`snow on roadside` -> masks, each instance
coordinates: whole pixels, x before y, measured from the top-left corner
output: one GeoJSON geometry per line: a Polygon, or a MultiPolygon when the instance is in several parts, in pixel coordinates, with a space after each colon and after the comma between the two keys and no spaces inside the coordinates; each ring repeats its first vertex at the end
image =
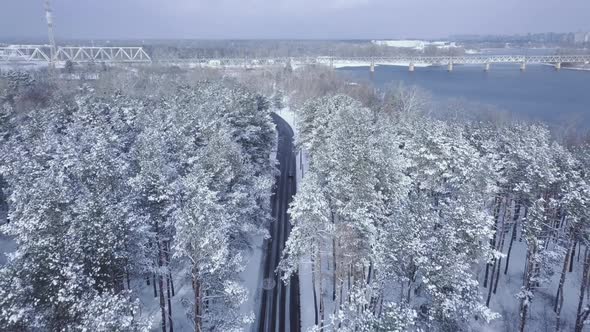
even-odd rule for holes
{"type": "Polygon", "coordinates": [[[263,265],[264,249],[264,236],[260,235],[251,237],[251,242],[252,246],[249,257],[246,257],[247,263],[244,270],[240,274],[240,276],[243,281],[243,286],[247,288],[248,292],[248,299],[240,306],[240,312],[243,314],[255,313],[256,318],[254,322],[245,326],[243,330],[246,331],[255,331],[258,324],[258,309],[260,306],[260,298],[262,286],[264,269],[263,265]]]}

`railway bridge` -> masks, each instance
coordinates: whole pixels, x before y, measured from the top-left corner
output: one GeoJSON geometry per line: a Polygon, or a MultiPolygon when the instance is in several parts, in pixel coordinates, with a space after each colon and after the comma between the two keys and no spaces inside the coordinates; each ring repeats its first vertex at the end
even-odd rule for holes
{"type": "Polygon", "coordinates": [[[518,64],[521,70],[525,70],[528,64],[551,64],[557,69],[561,69],[562,64],[590,64],[590,54],[585,55],[536,55],[532,56],[522,55],[485,55],[443,56],[400,56],[378,57],[296,57],[270,58],[223,58],[211,59],[205,58],[183,59],[159,59],[154,62],[193,66],[225,68],[240,67],[250,68],[276,66],[287,66],[324,65],[332,68],[343,66],[364,66],[369,67],[370,71],[374,72],[377,65],[406,65],[410,71],[414,71],[417,66],[446,66],[448,70],[452,71],[455,65],[480,65],[488,72],[493,64],[518,64]]]}
{"type": "Polygon", "coordinates": [[[563,63],[587,64],[590,63],[590,54],[582,55],[531,55],[474,55],[452,56],[416,56],[380,57],[358,58],[338,58],[330,59],[330,65],[333,65],[334,61],[355,61],[367,63],[372,72],[376,65],[398,64],[401,63],[408,64],[409,71],[414,71],[416,65],[432,65],[447,66],[448,70],[452,72],[454,64],[469,65],[479,64],[483,66],[484,70],[489,71],[492,64],[519,64],[521,70],[525,70],[528,64],[549,64],[554,65],[556,69],[560,69],[563,63]]]}
{"type": "Polygon", "coordinates": [[[93,62],[116,63],[151,63],[151,58],[142,47],[121,47],[117,46],[113,47],[77,46],[65,46],[56,48],[56,50],[52,52],[50,45],[9,45],[4,47],[0,47],[0,63],[4,62],[15,63],[57,63],[70,61],[76,63],[89,63],[93,62]]]}
{"type": "Polygon", "coordinates": [[[413,56],[407,55],[380,57],[330,57],[326,56],[312,57],[242,58],[218,58],[152,59],[142,47],[134,46],[109,46],[105,47],[85,46],[61,46],[52,51],[50,45],[9,45],[0,48],[0,63],[64,63],[68,61],[76,63],[139,64],[158,64],[179,65],[193,67],[214,67],[221,68],[242,67],[249,68],[279,66],[287,66],[324,65],[333,68],[337,66],[367,66],[373,72],[376,66],[383,65],[407,65],[409,71],[414,71],[416,66],[446,66],[449,71],[453,70],[454,65],[480,65],[488,72],[493,64],[518,64],[521,70],[525,70],[528,64],[550,64],[559,70],[564,63],[573,64],[590,64],[590,54],[524,55],[520,54],[506,55],[487,55],[437,56],[413,56]]]}

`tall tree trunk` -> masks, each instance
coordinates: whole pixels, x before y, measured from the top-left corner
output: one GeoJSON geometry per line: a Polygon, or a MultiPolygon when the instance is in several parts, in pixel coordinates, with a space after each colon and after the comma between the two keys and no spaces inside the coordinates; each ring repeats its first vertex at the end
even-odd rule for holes
{"type": "Polygon", "coordinates": [[[166,264],[168,267],[168,272],[169,270],[168,277],[170,284],[172,296],[175,296],[174,283],[173,284],[172,271],[171,273],[172,269],[170,267],[171,260],[170,259],[170,241],[166,241],[166,253],[165,251],[166,264]]]}
{"type": "Polygon", "coordinates": [[[511,239],[509,245],[506,258],[506,262],[504,272],[504,274],[507,274],[509,266],[511,254],[512,249],[514,241],[515,241],[517,233],[517,221],[514,221],[514,223],[512,229],[511,239]]]}
{"type": "MultiPolygon", "coordinates": [[[[500,264],[502,263],[501,258],[494,258],[494,263],[492,267],[492,273],[490,276],[490,287],[488,290],[488,297],[486,300],[486,307],[490,307],[490,301],[492,298],[492,291],[495,295],[496,291],[496,287],[498,287],[498,279],[500,276],[500,264]]],[[[500,239],[498,239],[498,247],[495,249],[501,253],[504,240],[504,222],[502,222],[502,229],[500,235],[500,239]]]]}
{"type": "Polygon", "coordinates": [[[316,288],[316,263],[314,258],[315,254],[316,253],[312,253],[311,258],[311,266],[312,272],[311,270],[313,296],[314,304],[314,319],[315,325],[318,325],[318,302],[316,288]]]}
{"type": "Polygon", "coordinates": [[[533,242],[532,247],[527,250],[526,267],[524,277],[524,282],[523,289],[524,293],[520,300],[520,310],[519,314],[520,318],[519,331],[524,332],[525,329],[528,312],[532,298],[531,294],[532,292],[532,282],[533,274],[535,270],[534,261],[532,258],[536,255],[537,249],[537,244],[533,242]]]}
{"type": "Polygon", "coordinates": [[[203,304],[203,293],[202,286],[199,275],[198,270],[193,266],[192,277],[192,285],[194,292],[194,305],[195,303],[194,312],[194,322],[195,332],[202,332],[202,326],[203,304]]]}
{"type": "MultiPolygon", "coordinates": [[[[504,210],[504,214],[503,214],[501,231],[500,238],[498,249],[499,253],[503,252],[506,234],[506,215],[508,210],[508,206],[506,205],[504,210]]],[[[498,257],[497,265],[493,268],[496,272],[494,284],[493,289],[493,294],[496,294],[499,280],[500,276],[501,265],[502,261],[502,257],[498,257]]]]}
{"type": "Polygon", "coordinates": [[[411,298],[411,294],[413,282],[415,281],[416,269],[416,267],[412,265],[410,275],[408,279],[408,285],[406,301],[407,304],[410,304],[411,298]]]}
{"type": "Polygon", "coordinates": [[[518,229],[517,230],[518,221],[520,216],[521,204],[519,200],[515,200],[515,209],[512,220],[513,221],[513,225],[510,243],[509,246],[506,259],[506,265],[505,267],[504,274],[507,274],[511,255],[511,253],[514,241],[516,238],[517,233],[518,229]]]}
{"type": "Polygon", "coordinates": [[[568,249],[565,256],[559,283],[554,306],[554,310],[556,313],[556,331],[559,331],[561,322],[560,323],[561,316],[560,316],[564,299],[563,290],[564,283],[566,278],[568,262],[571,254],[571,249],[568,245],[568,249]]]}
{"type": "Polygon", "coordinates": [[[323,284],[322,279],[323,281],[322,270],[322,261],[321,246],[318,251],[319,251],[318,260],[319,271],[318,275],[319,281],[319,291],[320,295],[319,302],[320,325],[320,330],[324,329],[323,328],[324,322],[324,297],[325,293],[323,288],[323,284]]]}
{"type": "Polygon", "coordinates": [[[171,332],[173,332],[173,323],[172,312],[171,299],[170,280],[169,276],[170,274],[168,272],[166,279],[166,286],[167,298],[168,310],[169,330],[171,332]]]}
{"type": "Polygon", "coordinates": [[[498,260],[497,268],[495,269],[496,271],[495,282],[494,280],[493,294],[496,294],[500,276],[501,265],[502,261],[502,257],[501,256],[498,260]]]}
{"type": "Polygon", "coordinates": [[[162,320],[161,324],[162,326],[162,332],[166,332],[166,321],[167,317],[166,315],[165,300],[163,288],[163,277],[161,272],[164,260],[161,239],[160,241],[160,236],[158,222],[156,221],[155,225],[156,239],[158,254],[158,264],[159,270],[158,275],[159,297],[162,320]]]}
{"type": "MultiPolygon", "coordinates": [[[[490,245],[493,249],[494,248],[496,247],[496,243],[497,233],[498,227],[499,213],[501,206],[502,199],[498,197],[495,198],[494,215],[494,223],[493,227],[494,233],[492,238],[490,241],[490,245]]],[[[488,285],[489,271],[492,264],[488,262],[486,265],[483,287],[486,288],[488,285]]],[[[494,260],[494,265],[495,263],[495,258],[494,260]]],[[[491,286],[491,281],[490,283],[490,288],[491,286]]]]}
{"type": "Polygon", "coordinates": [[[127,289],[129,290],[131,289],[130,284],[130,275],[128,270],[126,271],[126,275],[127,289]]]}
{"type": "MultiPolygon", "coordinates": [[[[341,286],[342,288],[342,278],[340,275],[340,271],[338,271],[338,275],[337,276],[333,281],[338,284],[337,285],[336,290],[336,295],[333,299],[333,314],[336,315],[340,307],[339,302],[341,302],[342,291],[341,286]]],[[[339,263],[338,266],[340,270],[343,268],[342,267],[339,263]]],[[[336,269],[334,272],[335,272],[336,275],[336,269]]]]}
{"type": "Polygon", "coordinates": [[[488,293],[486,301],[486,306],[489,307],[489,305],[491,298],[493,290],[494,278],[496,274],[497,264],[498,263],[495,259],[493,265],[493,266],[491,274],[490,286],[488,290],[488,293]]]}
{"type": "Polygon", "coordinates": [[[576,316],[575,328],[575,332],[582,332],[584,326],[584,322],[587,318],[590,311],[586,308],[583,307],[584,301],[584,297],[586,290],[589,276],[590,272],[590,255],[588,255],[588,247],[586,247],[584,258],[583,273],[580,289],[578,305],[576,316]]]}
{"type": "MultiPolygon", "coordinates": [[[[573,272],[574,258],[574,257],[576,253],[576,246],[578,241],[574,241],[574,243],[572,253],[570,258],[569,271],[570,273],[573,272]]],[[[578,253],[578,261],[579,259],[579,254],[581,250],[579,250],[578,253]]]]}
{"type": "Polygon", "coordinates": [[[349,267],[347,270],[347,276],[348,284],[347,282],[348,290],[347,288],[348,302],[352,301],[351,300],[351,293],[350,291],[352,287],[352,276],[353,272],[352,270],[353,268],[351,263],[349,263],[349,267]]]}
{"type": "Polygon", "coordinates": [[[332,247],[333,271],[333,282],[332,299],[335,303],[336,299],[337,290],[336,287],[337,273],[337,269],[336,250],[337,252],[336,245],[336,241],[335,237],[333,237],[332,242],[332,247]]]}
{"type": "MultiPolygon", "coordinates": [[[[528,207],[526,206],[524,206],[524,214],[523,219],[525,219],[526,221],[528,214],[528,207]]],[[[523,233],[521,232],[519,239],[519,242],[522,242],[522,237],[523,233]]]]}
{"type": "Polygon", "coordinates": [[[342,307],[343,303],[343,296],[344,280],[345,279],[341,278],[340,283],[340,287],[339,291],[340,293],[338,307],[342,307]]]}
{"type": "Polygon", "coordinates": [[[159,274],[158,278],[159,292],[159,300],[161,312],[162,324],[161,323],[163,332],[166,332],[166,321],[167,317],[166,313],[165,302],[163,287],[163,276],[159,274]]]}

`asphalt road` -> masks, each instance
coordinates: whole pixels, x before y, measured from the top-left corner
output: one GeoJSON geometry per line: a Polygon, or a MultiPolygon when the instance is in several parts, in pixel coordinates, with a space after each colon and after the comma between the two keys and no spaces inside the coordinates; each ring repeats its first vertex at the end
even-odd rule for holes
{"type": "Polygon", "coordinates": [[[285,331],[300,332],[299,280],[297,275],[292,276],[288,285],[284,285],[276,271],[285,243],[289,235],[291,227],[287,210],[293,196],[296,192],[296,157],[293,150],[293,131],[289,124],[274,113],[273,120],[277,127],[279,140],[278,144],[277,159],[279,163],[280,175],[276,177],[276,183],[271,201],[274,221],[270,226],[271,239],[267,240],[265,244],[266,248],[264,267],[264,287],[262,291],[258,331],[263,332],[281,332],[285,331]]]}

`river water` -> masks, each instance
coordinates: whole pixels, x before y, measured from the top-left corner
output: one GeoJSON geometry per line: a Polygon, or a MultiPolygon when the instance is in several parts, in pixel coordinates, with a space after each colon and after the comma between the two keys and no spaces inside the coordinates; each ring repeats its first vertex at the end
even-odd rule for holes
{"type": "Polygon", "coordinates": [[[529,64],[524,72],[519,71],[519,64],[492,64],[490,72],[484,72],[483,66],[467,65],[463,66],[455,65],[453,72],[448,72],[446,66],[439,66],[416,68],[414,72],[409,72],[408,67],[394,66],[378,66],[372,75],[366,67],[355,67],[338,69],[343,73],[350,76],[355,80],[373,82],[377,87],[384,88],[390,85],[416,86],[428,92],[436,102],[462,101],[471,105],[482,104],[511,113],[517,117],[531,120],[547,122],[552,125],[574,125],[578,127],[590,128],[590,71],[564,69],[557,71],[551,66],[529,64]]]}

